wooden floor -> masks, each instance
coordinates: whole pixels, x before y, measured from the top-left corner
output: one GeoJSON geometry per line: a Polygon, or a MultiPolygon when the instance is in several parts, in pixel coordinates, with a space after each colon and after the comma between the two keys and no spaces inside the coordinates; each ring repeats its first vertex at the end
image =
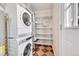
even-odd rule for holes
{"type": "Polygon", "coordinates": [[[48,45],[45,45],[35,44],[33,48],[33,56],[54,56],[54,54],[52,46],[48,45]]]}

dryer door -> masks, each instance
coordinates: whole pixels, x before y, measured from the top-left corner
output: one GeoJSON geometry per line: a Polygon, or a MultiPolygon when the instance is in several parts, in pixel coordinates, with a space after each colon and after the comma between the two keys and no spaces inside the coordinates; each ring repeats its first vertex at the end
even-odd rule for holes
{"type": "Polygon", "coordinates": [[[30,26],[31,22],[31,18],[28,13],[24,12],[22,16],[23,21],[26,26],[30,26]]]}
{"type": "Polygon", "coordinates": [[[31,43],[28,43],[25,48],[23,54],[23,56],[29,56],[31,52],[31,43]]]}

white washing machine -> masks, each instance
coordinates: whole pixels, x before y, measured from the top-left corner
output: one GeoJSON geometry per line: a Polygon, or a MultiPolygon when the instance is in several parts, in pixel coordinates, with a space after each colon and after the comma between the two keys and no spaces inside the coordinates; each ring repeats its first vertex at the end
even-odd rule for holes
{"type": "Polygon", "coordinates": [[[19,56],[32,56],[32,36],[29,37],[25,38],[27,37],[20,38],[18,49],[18,52],[19,56]]]}
{"type": "Polygon", "coordinates": [[[32,42],[33,36],[29,36],[27,37],[23,37],[15,39],[9,39],[8,42],[9,45],[7,46],[9,47],[8,50],[8,55],[11,56],[32,56],[32,42]]]}

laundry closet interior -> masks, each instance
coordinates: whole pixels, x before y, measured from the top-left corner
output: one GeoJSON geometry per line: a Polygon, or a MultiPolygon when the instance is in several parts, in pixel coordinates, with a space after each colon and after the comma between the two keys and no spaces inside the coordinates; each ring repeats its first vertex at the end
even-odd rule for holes
{"type": "Polygon", "coordinates": [[[0,3],[0,55],[3,56],[54,56],[53,45],[53,16],[52,18],[53,14],[53,4],[51,3],[0,3]]]}

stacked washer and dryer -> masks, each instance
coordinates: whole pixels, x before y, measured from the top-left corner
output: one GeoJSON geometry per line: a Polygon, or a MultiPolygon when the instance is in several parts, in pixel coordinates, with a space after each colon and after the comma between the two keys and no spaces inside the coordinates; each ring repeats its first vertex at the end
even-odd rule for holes
{"type": "Polygon", "coordinates": [[[13,4],[8,3],[7,5],[6,3],[6,11],[9,17],[8,20],[8,55],[15,56],[32,56],[32,37],[33,39],[32,32],[32,15],[31,11],[27,8],[24,8],[22,4],[11,3],[13,4]]]}

